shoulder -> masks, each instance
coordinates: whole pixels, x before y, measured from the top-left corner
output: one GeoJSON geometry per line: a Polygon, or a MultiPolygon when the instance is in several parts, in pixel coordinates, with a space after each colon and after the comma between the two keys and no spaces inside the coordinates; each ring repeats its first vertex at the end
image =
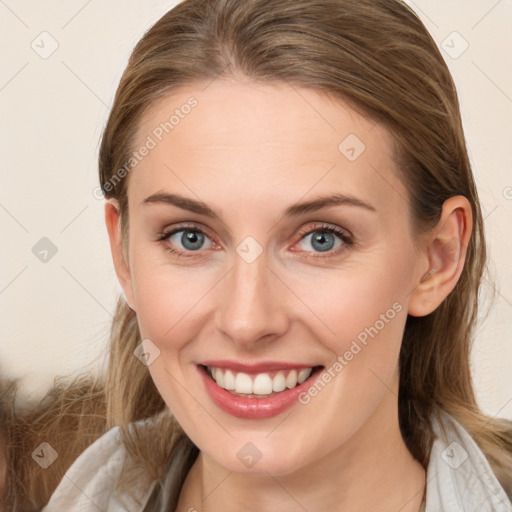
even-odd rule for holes
{"type": "Polygon", "coordinates": [[[147,498],[152,487],[148,481],[142,468],[140,480],[131,490],[130,496],[125,494],[121,495],[116,492],[116,485],[126,465],[133,464],[122,441],[120,427],[114,427],[99,438],[86,449],[75,461],[64,476],[42,512],[60,512],[64,510],[87,512],[96,512],[100,510],[106,512],[139,512],[147,498]]]}
{"type": "Polygon", "coordinates": [[[450,510],[452,512],[512,512],[512,505],[504,490],[494,474],[485,456],[476,443],[464,427],[445,411],[441,411],[439,420],[432,415],[432,425],[436,438],[432,447],[427,474],[426,511],[450,510]]]}

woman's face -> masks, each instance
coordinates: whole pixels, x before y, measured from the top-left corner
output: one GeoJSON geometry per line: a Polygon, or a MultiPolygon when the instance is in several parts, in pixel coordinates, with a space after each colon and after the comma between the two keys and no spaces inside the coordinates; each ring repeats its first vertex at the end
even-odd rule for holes
{"type": "Polygon", "coordinates": [[[207,457],[230,471],[287,474],[313,463],[328,454],[343,451],[351,454],[371,432],[383,432],[397,421],[398,356],[411,295],[425,269],[425,261],[414,251],[406,189],[398,178],[389,132],[349,108],[310,89],[236,81],[215,80],[212,84],[179,90],[160,101],[143,117],[134,146],[136,162],[129,174],[129,274],[123,284],[127,300],[137,314],[150,371],[159,392],[190,438],[207,457]],[[219,384],[208,375],[208,366],[219,384]]]}

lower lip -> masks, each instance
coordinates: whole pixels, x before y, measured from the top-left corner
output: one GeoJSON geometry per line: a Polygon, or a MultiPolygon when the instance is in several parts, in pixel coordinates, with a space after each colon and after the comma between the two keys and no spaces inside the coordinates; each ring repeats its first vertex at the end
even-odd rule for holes
{"type": "Polygon", "coordinates": [[[312,378],[319,373],[322,369],[316,371],[304,382],[298,386],[281,392],[268,398],[255,398],[243,397],[234,395],[217,385],[215,381],[208,375],[204,366],[197,365],[198,370],[205,386],[207,392],[214,403],[225,412],[239,418],[248,419],[264,419],[276,416],[280,414],[298,402],[298,396],[309,388],[312,382],[312,378]]]}

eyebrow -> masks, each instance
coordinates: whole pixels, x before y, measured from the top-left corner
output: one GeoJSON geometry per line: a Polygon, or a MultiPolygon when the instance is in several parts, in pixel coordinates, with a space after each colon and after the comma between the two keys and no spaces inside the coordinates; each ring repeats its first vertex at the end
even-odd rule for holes
{"type": "MultiPolygon", "coordinates": [[[[312,200],[294,204],[287,208],[282,218],[290,217],[294,217],[317,211],[321,209],[333,206],[344,205],[359,207],[373,212],[377,212],[376,208],[369,203],[352,195],[338,194],[322,196],[312,200]]],[[[203,202],[175,194],[171,194],[162,192],[158,192],[149,196],[142,201],[143,204],[148,204],[161,203],[168,204],[211,218],[221,218],[220,214],[203,202]]]]}

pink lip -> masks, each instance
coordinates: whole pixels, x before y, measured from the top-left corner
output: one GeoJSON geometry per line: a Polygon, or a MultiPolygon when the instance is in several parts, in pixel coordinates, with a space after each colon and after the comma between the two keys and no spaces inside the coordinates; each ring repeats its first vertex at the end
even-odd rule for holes
{"type": "Polygon", "coordinates": [[[274,361],[270,361],[254,364],[244,364],[236,361],[222,360],[209,360],[199,363],[205,366],[208,366],[222,368],[233,370],[237,372],[242,372],[250,374],[267,372],[290,369],[297,369],[310,368],[317,365],[274,361]]]}
{"type": "MultiPolygon", "coordinates": [[[[305,391],[311,386],[311,377],[301,384],[292,389],[288,389],[268,398],[251,398],[238,396],[234,395],[220,387],[216,383],[207,373],[205,368],[200,365],[196,365],[205,386],[207,393],[215,404],[225,412],[239,418],[248,419],[264,419],[276,416],[280,414],[298,402],[298,396],[305,391]]],[[[207,366],[216,366],[212,361],[210,361],[207,366]]],[[[311,375],[315,375],[324,369],[322,368],[311,375]]],[[[293,368],[302,367],[301,365],[297,366],[292,366],[293,368]]],[[[278,369],[283,369],[282,364],[278,369]]],[[[247,368],[245,364],[240,366],[247,368]]],[[[218,366],[225,368],[229,366],[218,366]]],[[[257,368],[262,367],[259,364],[257,368]]]]}

